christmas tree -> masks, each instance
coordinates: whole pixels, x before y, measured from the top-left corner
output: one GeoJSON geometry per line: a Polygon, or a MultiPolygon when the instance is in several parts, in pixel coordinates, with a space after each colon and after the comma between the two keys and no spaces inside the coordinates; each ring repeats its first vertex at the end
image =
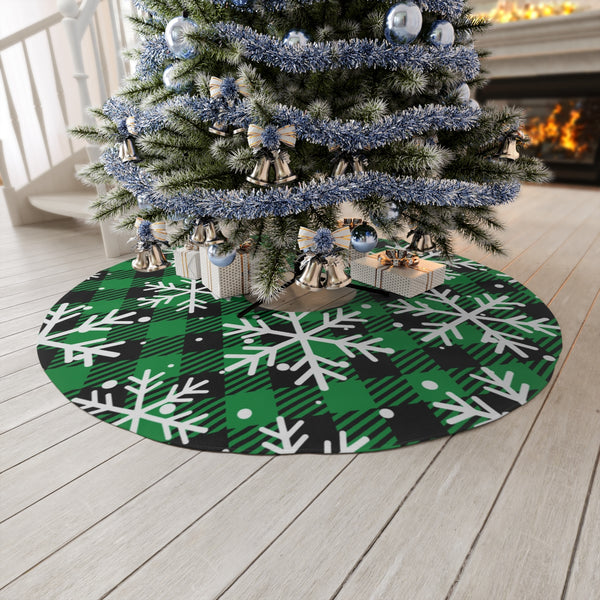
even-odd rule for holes
{"type": "MultiPolygon", "coordinates": [[[[317,232],[310,247],[318,253],[331,254],[342,202],[353,203],[356,214],[376,225],[380,233],[393,240],[410,229],[414,242],[427,233],[445,256],[451,253],[453,236],[461,234],[492,252],[502,251],[492,232],[500,226],[492,207],[515,199],[521,181],[542,181],[548,176],[541,162],[516,152],[522,115],[517,109],[482,109],[472,97],[472,91],[485,83],[480,71],[480,54],[473,46],[472,36],[487,24],[473,16],[462,0],[419,0],[403,3],[374,0],[146,0],[136,2],[141,12],[133,21],[142,41],[135,75],[100,109],[93,110],[99,125],[74,128],[74,133],[105,147],[99,161],[87,167],[82,176],[93,184],[110,184],[95,206],[97,219],[122,216],[122,226],[132,228],[138,216],[148,221],[180,221],[180,226],[170,242],[181,245],[199,226],[217,230],[220,253],[225,256],[249,241],[253,265],[253,288],[259,298],[273,298],[288,278],[298,255],[298,232],[302,226],[317,232]]],[[[355,248],[365,251],[376,239],[370,224],[353,230],[355,248]]]]}

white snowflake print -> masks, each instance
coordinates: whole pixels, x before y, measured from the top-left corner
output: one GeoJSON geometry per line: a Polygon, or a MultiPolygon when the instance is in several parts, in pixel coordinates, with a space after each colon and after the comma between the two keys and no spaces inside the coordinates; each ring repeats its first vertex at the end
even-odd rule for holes
{"type": "Polygon", "coordinates": [[[293,454],[297,452],[300,447],[304,444],[309,437],[308,434],[303,434],[292,444],[292,437],[304,424],[303,420],[297,421],[294,426],[288,429],[284,417],[278,416],[276,419],[278,430],[276,431],[260,426],[259,431],[267,436],[274,437],[282,442],[280,447],[270,442],[263,442],[261,446],[277,454],[293,454]]]}
{"type": "Polygon", "coordinates": [[[246,367],[249,375],[254,375],[263,358],[269,368],[276,364],[279,354],[285,349],[295,345],[299,345],[304,355],[292,365],[280,362],[277,366],[278,370],[296,372],[305,368],[300,376],[294,381],[295,385],[301,385],[313,377],[320,390],[325,391],[329,389],[327,377],[343,381],[348,377],[338,370],[347,369],[350,365],[346,360],[333,360],[319,355],[315,347],[321,344],[336,347],[345,357],[354,358],[359,354],[374,362],[378,362],[377,354],[392,354],[395,349],[377,347],[382,338],[366,339],[360,334],[343,337],[331,337],[331,330],[352,330],[357,323],[366,323],[368,319],[358,318],[360,311],[354,311],[344,315],[343,308],[338,308],[332,318],[329,312],[322,313],[322,323],[304,329],[303,320],[312,313],[307,312],[299,313],[275,313],[273,316],[292,325],[292,331],[273,328],[258,317],[254,322],[241,317],[239,324],[225,323],[224,327],[231,330],[224,333],[224,337],[239,335],[248,345],[244,354],[226,354],[224,359],[232,359],[236,361],[225,368],[226,373],[246,367]],[[280,338],[280,342],[273,345],[253,345],[257,337],[266,335],[280,338]]]}
{"type": "MultiPolygon", "coordinates": [[[[401,298],[388,305],[396,315],[411,313],[415,316],[443,317],[448,320],[441,322],[430,321],[424,322],[422,327],[412,328],[411,331],[423,333],[422,342],[430,342],[438,339],[447,346],[452,346],[454,340],[462,340],[461,326],[465,324],[475,325],[482,331],[481,342],[495,345],[495,353],[500,354],[507,350],[522,358],[528,358],[527,350],[537,350],[537,347],[526,343],[524,336],[495,329],[490,325],[496,323],[503,327],[507,325],[522,333],[538,332],[554,338],[559,332],[559,327],[548,323],[548,317],[532,319],[523,314],[510,317],[504,316],[502,312],[525,306],[523,303],[510,301],[508,294],[496,297],[486,293],[479,297],[474,297],[475,306],[465,308],[466,300],[449,289],[443,291],[433,289],[423,295],[421,300],[417,300],[413,304],[401,298]]],[[[466,297],[470,304],[471,297],[466,297]]]]}
{"type": "Polygon", "coordinates": [[[454,425],[470,419],[476,417],[483,419],[475,425],[475,427],[488,423],[501,417],[507,413],[499,413],[478,397],[473,395],[470,402],[460,397],[452,392],[446,392],[446,396],[453,402],[434,402],[433,406],[440,409],[443,409],[457,413],[452,416],[445,419],[446,425],[454,425]]]}
{"type": "Polygon", "coordinates": [[[478,375],[469,375],[473,378],[481,381],[490,385],[484,386],[484,390],[513,401],[523,406],[527,401],[530,387],[527,383],[522,383],[518,390],[512,387],[514,373],[508,370],[503,377],[498,376],[492,369],[483,366],[481,370],[485,373],[486,377],[478,375]]]}
{"type": "Polygon", "coordinates": [[[208,428],[196,424],[209,416],[205,413],[192,418],[188,418],[194,410],[188,410],[177,413],[178,405],[194,402],[193,396],[209,393],[203,388],[209,381],[204,380],[194,383],[193,378],[189,378],[183,386],[173,385],[165,396],[161,399],[146,403],[146,398],[148,394],[163,384],[164,371],[152,376],[151,370],[145,370],[141,379],[130,375],[127,379],[133,383],[124,387],[135,396],[135,405],[131,408],[115,406],[110,390],[116,386],[117,382],[113,380],[103,383],[102,399],[98,390],[93,390],[88,399],[77,397],[71,400],[92,415],[101,413],[110,412],[123,417],[111,424],[119,426],[124,426],[132,432],[137,433],[142,422],[151,422],[161,426],[164,438],[167,441],[172,439],[173,431],[176,431],[183,444],[189,444],[189,434],[207,433],[208,428]]]}
{"type": "Polygon", "coordinates": [[[181,279],[181,283],[178,287],[174,283],[164,284],[161,280],[158,283],[146,282],[144,290],[146,292],[154,293],[154,297],[142,297],[138,298],[138,302],[141,307],[148,307],[155,308],[160,305],[170,305],[177,306],[176,311],[186,311],[190,314],[194,313],[196,309],[206,309],[207,301],[199,297],[199,294],[207,294],[212,298],[211,292],[198,280],[181,279]]]}
{"type": "MultiPolygon", "coordinates": [[[[455,414],[446,418],[445,424],[450,425],[461,423],[473,418],[483,419],[475,425],[476,427],[490,422],[504,416],[507,412],[500,413],[477,396],[472,394],[469,401],[452,392],[446,391],[445,395],[451,402],[436,401],[432,403],[432,407],[450,411],[455,414]]],[[[488,385],[483,386],[483,390],[521,405],[527,402],[529,390],[529,384],[523,383],[518,387],[513,387],[514,372],[506,371],[503,377],[488,367],[482,367],[483,375],[472,374],[469,376],[488,385]]],[[[438,384],[432,381],[425,381],[421,384],[427,389],[434,390],[438,389],[438,384]]]]}
{"type": "Polygon", "coordinates": [[[80,325],[67,330],[53,331],[59,323],[78,318],[85,311],[92,310],[92,306],[80,305],[70,307],[68,303],[63,303],[45,317],[38,338],[38,344],[61,349],[64,353],[64,362],[68,364],[77,361],[82,361],[84,366],[89,367],[93,365],[95,357],[99,356],[113,358],[120,356],[120,352],[113,349],[126,343],[124,340],[105,344],[107,337],[101,337],[76,341],[66,341],[66,337],[75,333],[86,334],[93,332],[105,332],[110,331],[116,326],[133,324],[131,317],[136,316],[135,312],[120,313],[115,309],[103,316],[92,314],[80,325]]]}
{"type": "MultiPolygon", "coordinates": [[[[339,453],[352,453],[356,452],[370,441],[370,438],[366,436],[362,436],[353,443],[349,444],[347,438],[347,432],[343,430],[338,431],[339,437],[339,453]]],[[[329,440],[324,440],[324,454],[332,454],[332,442],[329,440]]]]}

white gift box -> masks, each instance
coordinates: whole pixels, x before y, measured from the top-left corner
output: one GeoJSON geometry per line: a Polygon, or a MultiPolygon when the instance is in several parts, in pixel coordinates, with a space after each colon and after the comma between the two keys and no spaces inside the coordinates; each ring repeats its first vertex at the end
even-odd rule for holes
{"type": "Polygon", "coordinates": [[[353,247],[352,247],[347,251],[348,253],[348,258],[350,262],[366,257],[368,253],[358,251],[353,247]]]}
{"type": "Polygon", "coordinates": [[[175,265],[176,274],[181,277],[189,279],[201,279],[201,264],[200,253],[198,249],[176,248],[173,253],[175,265]]]}
{"type": "Polygon", "coordinates": [[[218,267],[211,262],[208,257],[208,247],[200,247],[199,253],[200,257],[200,261],[201,277],[203,285],[209,289],[215,298],[225,298],[235,296],[244,295],[250,293],[250,277],[251,273],[250,262],[250,258],[248,254],[238,252],[234,260],[230,265],[223,267],[218,267]]]}
{"type": "Polygon", "coordinates": [[[384,264],[378,260],[378,255],[386,253],[376,253],[351,262],[351,278],[358,282],[374,286],[399,295],[410,298],[433,288],[443,283],[445,278],[446,265],[432,261],[421,259],[418,264],[395,267],[388,264],[384,264]]]}

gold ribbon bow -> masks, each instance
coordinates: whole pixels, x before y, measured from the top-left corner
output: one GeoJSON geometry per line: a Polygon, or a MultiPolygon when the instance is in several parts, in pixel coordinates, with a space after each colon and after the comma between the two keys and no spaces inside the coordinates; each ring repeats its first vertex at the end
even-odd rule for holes
{"type": "MultiPolygon", "coordinates": [[[[166,242],[168,238],[166,227],[166,222],[162,221],[151,223],[151,231],[155,239],[162,242],[166,242]]],[[[138,230],[141,224],[145,220],[140,217],[136,217],[135,226],[136,231],[138,230]]]]}
{"type": "MultiPolygon", "coordinates": [[[[215,76],[212,76],[209,82],[209,89],[211,98],[217,98],[222,97],[221,87],[224,80],[215,76]]],[[[248,96],[250,92],[248,84],[241,77],[235,80],[239,93],[243,96],[248,96]]]]}
{"type": "MultiPolygon", "coordinates": [[[[351,235],[350,228],[346,226],[331,232],[335,245],[345,249],[349,249],[351,242],[351,235]]],[[[300,227],[298,235],[298,247],[303,251],[308,249],[312,246],[314,237],[317,232],[305,227],[300,227]]]]}
{"type": "MultiPolygon", "coordinates": [[[[279,137],[279,142],[291,147],[295,146],[297,138],[295,125],[287,125],[277,129],[277,133],[279,137]]],[[[248,134],[247,134],[249,146],[254,149],[259,149],[262,145],[262,135],[265,129],[255,124],[250,124],[248,127],[248,134]]]]}
{"type": "Polygon", "coordinates": [[[387,250],[376,254],[378,261],[383,265],[395,267],[411,267],[419,264],[419,260],[418,256],[414,255],[409,256],[407,251],[397,250],[399,249],[391,250],[387,250]]]}

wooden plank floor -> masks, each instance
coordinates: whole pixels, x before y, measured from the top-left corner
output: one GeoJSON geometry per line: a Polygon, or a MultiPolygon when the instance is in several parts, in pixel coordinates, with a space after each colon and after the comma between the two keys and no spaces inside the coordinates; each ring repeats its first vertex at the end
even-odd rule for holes
{"type": "Polygon", "coordinates": [[[600,600],[600,346],[600,192],[596,189],[528,185],[517,202],[499,210],[508,227],[502,235],[508,254],[493,258],[466,244],[457,247],[461,254],[503,270],[525,284],[549,304],[562,326],[564,348],[551,383],[536,399],[497,422],[466,433],[397,450],[363,455],[258,457],[189,451],[152,442],[94,419],[71,404],[50,384],[37,361],[34,341],[43,316],[55,300],[88,275],[116,261],[104,258],[98,231],[82,223],[64,221],[3,231],[0,246],[6,261],[0,276],[0,591],[0,600],[190,599],[265,600],[480,600],[600,600]]]}

